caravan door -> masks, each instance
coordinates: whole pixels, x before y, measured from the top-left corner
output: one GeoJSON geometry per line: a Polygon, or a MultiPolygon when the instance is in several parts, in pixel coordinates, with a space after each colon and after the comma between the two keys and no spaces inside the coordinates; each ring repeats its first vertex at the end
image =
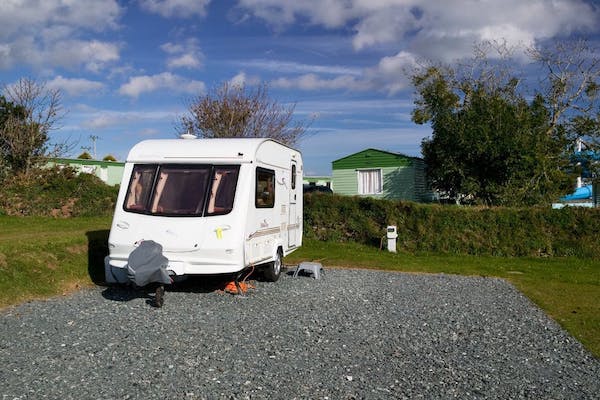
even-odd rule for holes
{"type": "Polygon", "coordinates": [[[297,194],[296,185],[298,185],[297,178],[297,165],[296,160],[291,160],[291,189],[289,195],[290,196],[288,218],[288,247],[291,248],[297,246],[297,238],[299,226],[299,223],[297,215],[297,194]]]}

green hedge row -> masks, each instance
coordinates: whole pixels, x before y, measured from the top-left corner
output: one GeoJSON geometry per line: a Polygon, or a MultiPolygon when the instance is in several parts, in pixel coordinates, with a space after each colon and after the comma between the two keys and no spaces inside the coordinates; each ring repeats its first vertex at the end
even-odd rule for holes
{"type": "Polygon", "coordinates": [[[317,194],[304,196],[304,234],[306,238],[329,241],[353,241],[379,247],[387,225],[397,225],[399,235],[397,245],[399,250],[412,253],[423,252],[481,255],[512,256],[572,256],[600,258],[600,209],[578,208],[565,208],[558,210],[547,208],[481,208],[422,204],[365,198],[317,194]]]}
{"type": "Polygon", "coordinates": [[[69,217],[86,216],[100,216],[111,215],[114,209],[119,187],[112,187],[107,185],[96,176],[84,173],[78,174],[73,169],[54,167],[35,170],[26,175],[13,176],[3,181],[0,193],[0,215],[37,216],[69,217]]]}
{"type": "MultiPolygon", "coordinates": [[[[578,208],[565,208],[558,210],[547,208],[483,208],[433,205],[313,193],[304,196],[304,234],[306,238],[329,241],[351,241],[376,246],[385,245],[386,225],[397,225],[399,234],[397,246],[400,251],[415,253],[421,252],[507,256],[576,256],[590,258],[600,258],[600,209],[578,208]]],[[[114,209],[118,188],[107,186],[96,177],[88,174],[76,174],[72,169],[44,169],[25,177],[15,177],[5,180],[0,195],[0,214],[15,215],[43,215],[59,217],[111,215],[114,209]]]]}

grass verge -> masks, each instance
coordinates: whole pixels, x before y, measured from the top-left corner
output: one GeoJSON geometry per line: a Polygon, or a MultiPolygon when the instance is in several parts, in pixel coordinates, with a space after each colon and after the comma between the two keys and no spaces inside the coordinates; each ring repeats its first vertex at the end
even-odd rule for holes
{"type": "Polygon", "coordinates": [[[426,254],[415,255],[398,253],[394,254],[361,244],[310,241],[305,241],[304,246],[286,258],[286,263],[297,263],[301,261],[320,261],[326,266],[369,268],[394,271],[425,273],[442,273],[475,276],[486,276],[503,278],[510,282],[576,338],[597,357],[600,357],[600,261],[571,257],[527,258],[426,254]]]}
{"type": "Polygon", "coordinates": [[[77,288],[90,285],[103,280],[103,258],[107,251],[108,229],[110,225],[110,217],[94,218],[78,218],[58,219],[43,217],[14,217],[0,216],[0,307],[40,298],[68,293],[77,288]]]}
{"type": "MultiPolygon", "coordinates": [[[[354,267],[409,272],[491,276],[507,279],[588,348],[595,356],[600,357],[600,260],[572,258],[511,258],[484,256],[432,255],[393,254],[360,244],[323,242],[307,240],[303,247],[286,258],[286,263],[296,263],[303,260],[320,260],[325,266],[354,267]]],[[[103,259],[107,252],[107,243],[110,217],[57,219],[41,217],[14,217],[0,216],[0,308],[34,299],[43,298],[68,293],[80,287],[90,286],[103,280],[103,259]]]]}

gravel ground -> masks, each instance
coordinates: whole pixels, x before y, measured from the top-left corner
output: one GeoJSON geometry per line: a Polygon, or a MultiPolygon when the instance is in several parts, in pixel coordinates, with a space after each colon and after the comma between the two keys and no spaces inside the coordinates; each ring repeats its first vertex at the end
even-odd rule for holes
{"type": "Polygon", "coordinates": [[[91,288],[70,296],[13,307],[0,313],[0,399],[258,399],[267,398],[290,399],[493,398],[571,399],[600,398],[600,361],[584,350],[582,346],[515,289],[500,279],[328,269],[323,280],[285,275],[276,284],[256,282],[256,289],[246,297],[222,294],[209,287],[189,284],[167,292],[163,309],[152,308],[147,294],[118,288],[91,288]]]}

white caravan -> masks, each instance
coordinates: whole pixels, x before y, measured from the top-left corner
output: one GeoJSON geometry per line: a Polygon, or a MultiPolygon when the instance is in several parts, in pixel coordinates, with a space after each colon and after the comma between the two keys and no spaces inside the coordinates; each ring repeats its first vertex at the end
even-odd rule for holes
{"type": "Polygon", "coordinates": [[[127,265],[130,254],[141,242],[151,240],[162,246],[163,254],[168,260],[167,272],[172,276],[207,274],[234,274],[252,266],[264,269],[264,276],[273,282],[279,278],[283,257],[301,246],[303,213],[302,182],[303,165],[300,152],[272,140],[263,138],[233,139],[175,139],[142,141],[132,148],[126,162],[109,238],[109,254],[105,260],[105,274],[107,283],[128,282],[127,265]]]}

